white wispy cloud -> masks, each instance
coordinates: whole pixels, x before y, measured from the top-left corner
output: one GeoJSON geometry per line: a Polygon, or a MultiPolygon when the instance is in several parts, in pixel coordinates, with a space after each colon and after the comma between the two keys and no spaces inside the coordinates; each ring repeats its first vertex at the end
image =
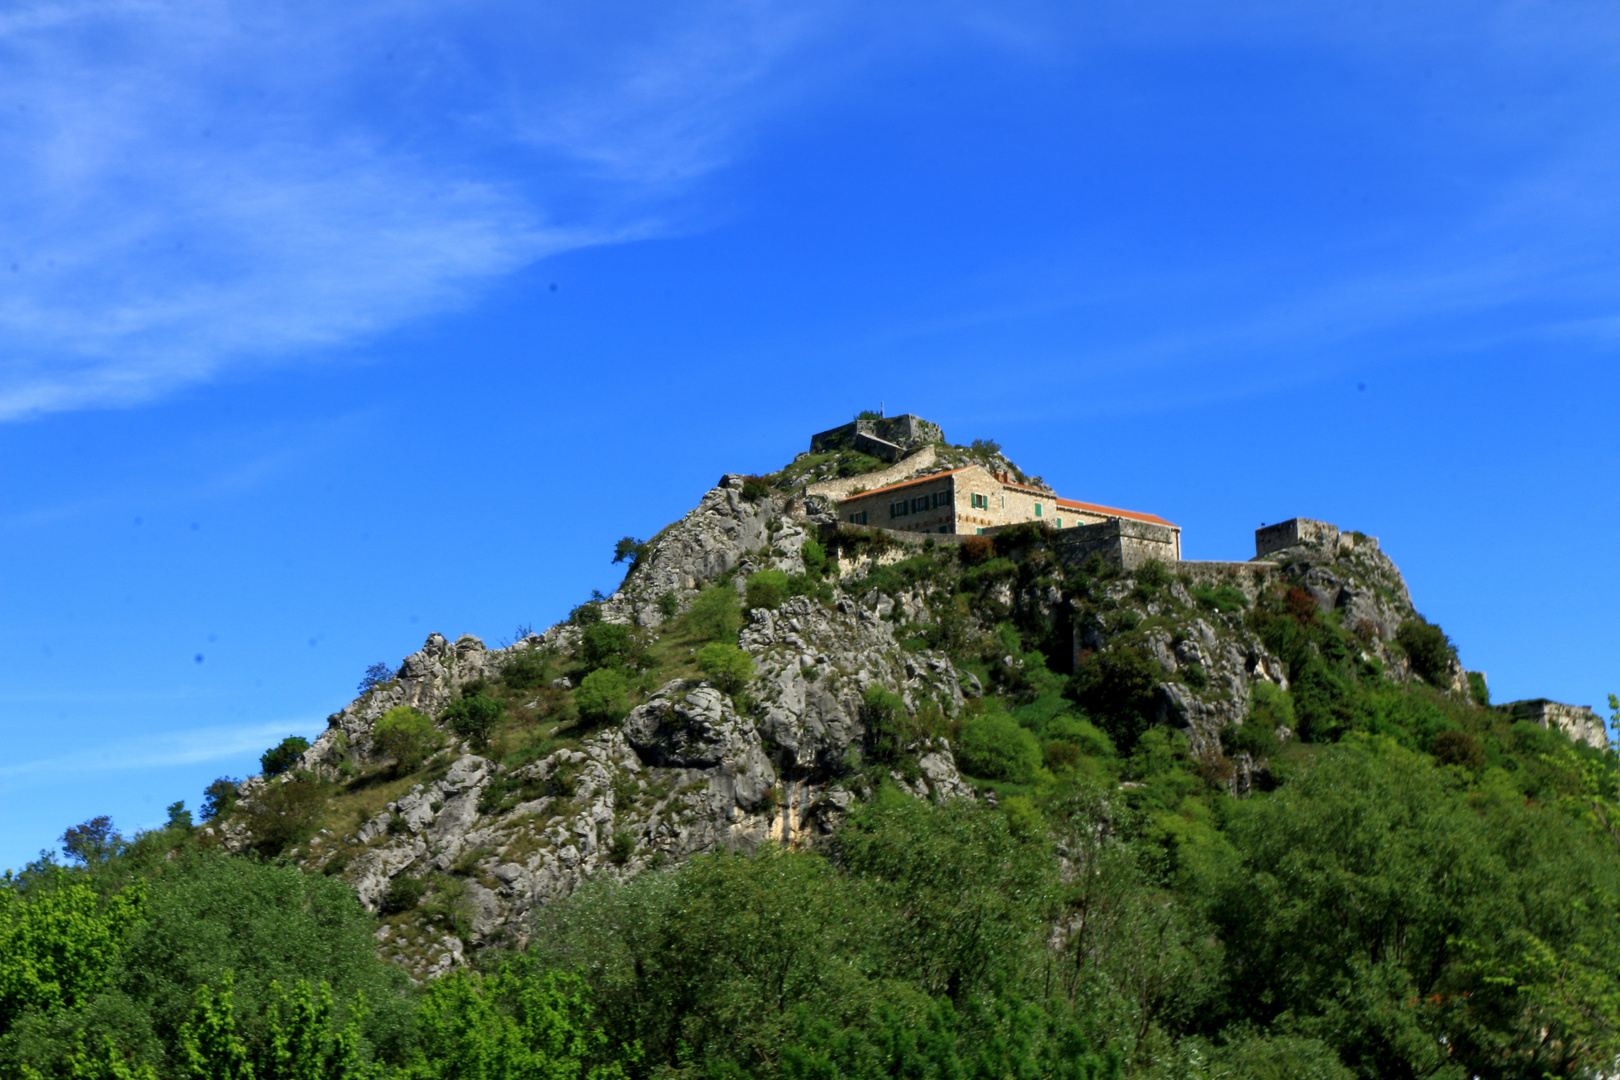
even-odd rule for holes
{"type": "Polygon", "coordinates": [[[242,726],[217,726],[178,731],[152,733],[126,739],[106,741],[55,757],[0,765],[0,779],[11,780],[42,774],[56,778],[88,773],[152,769],[196,764],[259,753],[268,743],[297,730],[308,730],[308,721],[278,721],[242,726]]]}
{"type": "Polygon", "coordinates": [[[142,401],[233,368],[319,353],[467,301],[485,282],[559,252],[653,235],[665,227],[660,202],[729,160],[739,123],[761,106],[739,101],[810,33],[809,20],[768,6],[689,8],[639,34],[625,35],[601,12],[534,11],[522,5],[290,5],[256,9],[215,1],[173,5],[133,1],[119,4],[23,3],[0,18],[0,156],[8,165],[0,203],[0,420],[59,410],[142,401]]]}

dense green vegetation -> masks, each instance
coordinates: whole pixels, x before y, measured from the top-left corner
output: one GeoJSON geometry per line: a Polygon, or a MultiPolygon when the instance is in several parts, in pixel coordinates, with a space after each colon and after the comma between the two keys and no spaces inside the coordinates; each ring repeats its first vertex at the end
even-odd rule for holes
{"type": "MultiPolygon", "coordinates": [[[[795,1080],[862,1078],[1522,1078],[1604,1075],[1620,1053],[1620,759],[1486,707],[1484,684],[1447,692],[1453,647],[1439,627],[1413,619],[1394,641],[1422,681],[1392,684],[1358,638],[1298,589],[1249,594],[1229,583],[1182,581],[1155,563],[1127,577],[1100,563],[1062,568],[1036,525],[954,546],[924,544],[851,586],[860,593],[930,594],[931,620],[894,629],[907,648],[939,648],[983,688],[957,713],[870,685],[859,702],[867,736],[848,779],[872,793],[823,848],[702,855],[675,870],[595,882],[543,911],[525,952],[492,952],[421,987],[377,957],[376,926],[338,875],[341,857],[308,874],[289,860],[322,827],[345,832],[451,759],[431,718],[404,706],[385,713],[373,731],[383,762],[335,783],[298,773],[291,740],[266,753],[265,772],[293,772],[244,811],[226,781],[209,788],[203,821],[234,814],[255,840],[250,854],[228,857],[177,802],[166,827],[123,840],[102,817],[65,833],[66,865],[46,856],[0,885],[0,1077],[318,1077],[795,1080]],[[1249,714],[1201,758],[1161,718],[1163,670],[1149,646],[1196,617],[1252,632],[1286,664],[1290,690],[1256,682],[1249,714]],[[905,794],[888,778],[916,776],[919,738],[945,736],[982,799],[932,805],[905,794]],[[1056,589],[1068,603],[1061,618],[1030,600],[1056,589]],[[1072,655],[1073,632],[1106,646],[1072,655]]],[[[468,685],[437,720],[494,758],[521,765],[611,722],[668,679],[708,677],[747,714],[751,656],[736,646],[745,608],[833,597],[832,558],[888,545],[877,532],[806,544],[804,575],[764,571],[711,584],[657,633],[602,622],[598,598],[575,609],[577,655],[518,650],[499,679],[468,685]]],[[[381,914],[416,912],[454,928],[453,876],[394,878],[381,914]]],[[[491,813],[576,782],[564,769],[539,782],[504,775],[482,791],[479,811],[491,813]]],[[[628,537],[615,554],[635,568],[648,546],[628,537]]],[[[1200,668],[1177,674],[1191,693],[1213,692],[1200,668]]],[[[623,866],[635,845],[620,833],[608,857],[623,866]]],[[[378,664],[361,689],[384,685],[394,672],[378,664]]]]}

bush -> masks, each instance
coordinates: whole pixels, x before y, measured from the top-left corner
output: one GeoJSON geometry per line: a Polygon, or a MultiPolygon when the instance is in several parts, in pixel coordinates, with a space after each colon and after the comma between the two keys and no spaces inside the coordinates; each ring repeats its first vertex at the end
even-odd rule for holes
{"type": "Polygon", "coordinates": [[[1088,720],[1068,712],[1054,717],[1047,723],[1044,734],[1047,739],[1059,740],[1075,745],[1085,756],[1110,758],[1115,756],[1115,747],[1107,735],[1088,720]]]}
{"type": "Polygon", "coordinates": [[[373,746],[382,754],[394,759],[397,772],[403,774],[415,771],[421,763],[439,744],[439,736],[429,717],[410,706],[395,706],[378,718],[373,727],[373,746]]]}
{"type": "Polygon", "coordinates": [[[987,456],[999,454],[1002,448],[998,441],[991,439],[974,439],[970,445],[970,449],[976,454],[987,456]]]}
{"type": "Polygon", "coordinates": [[[384,917],[413,909],[419,904],[426,892],[426,883],[420,879],[399,873],[392,881],[380,904],[379,911],[384,917]]]}
{"type": "Polygon", "coordinates": [[[1071,681],[1070,695],[1107,733],[1117,748],[1128,753],[1141,735],[1154,720],[1157,713],[1157,687],[1165,675],[1157,662],[1142,652],[1126,647],[1092,655],[1082,662],[1071,681]]]}
{"type": "Polygon", "coordinates": [[[748,502],[755,503],[769,494],[770,490],[769,482],[764,477],[756,475],[749,475],[744,477],[741,492],[742,498],[748,502]]]}
{"type": "Polygon", "coordinates": [[[741,625],[741,618],[735,590],[728,585],[720,584],[704,588],[696,598],[686,616],[687,624],[695,634],[704,639],[734,639],[741,625]]]}
{"type": "Polygon", "coordinates": [[[979,716],[967,718],[962,724],[960,734],[954,748],[957,762],[965,771],[979,778],[1025,785],[1036,782],[1042,771],[1042,755],[1040,746],[1035,737],[1008,714],[1000,710],[988,710],[979,716]]]}
{"type": "Polygon", "coordinates": [[[1416,674],[1432,685],[1444,685],[1450,665],[1455,655],[1453,644],[1440,627],[1420,618],[1402,624],[1395,637],[1395,641],[1406,653],[1416,674]]]}
{"type": "Polygon", "coordinates": [[[237,800],[237,790],[241,781],[232,777],[219,777],[204,789],[204,798],[200,811],[200,816],[203,821],[210,821],[224,813],[228,813],[237,800]]]}
{"type": "Polygon", "coordinates": [[[1289,694],[1270,682],[1260,681],[1251,686],[1251,701],[1249,714],[1242,725],[1230,725],[1222,731],[1221,740],[1224,750],[1229,754],[1247,753],[1256,758],[1264,758],[1276,752],[1279,744],[1278,728],[1294,729],[1296,722],[1294,707],[1289,694]]]}
{"type": "Polygon", "coordinates": [[[582,635],[582,656],[588,668],[595,669],[610,666],[622,666],[628,663],[634,651],[630,628],[624,625],[600,622],[586,628],[582,635]]]}
{"type": "Polygon", "coordinates": [[[1232,613],[1242,611],[1247,605],[1247,600],[1242,591],[1231,585],[1225,583],[1218,585],[1205,584],[1192,587],[1189,592],[1193,599],[1200,605],[1222,613],[1232,613]]]}
{"type": "Polygon", "coordinates": [[[612,668],[601,668],[586,675],[574,693],[576,706],[582,719],[591,724],[617,723],[628,711],[626,702],[629,686],[628,681],[622,672],[612,668]]]}
{"type": "Polygon", "coordinates": [[[721,642],[714,642],[705,646],[697,655],[696,665],[727,693],[733,693],[747,682],[753,673],[752,657],[739,647],[721,642]]]}
{"type": "Polygon", "coordinates": [[[777,609],[788,594],[789,582],[787,574],[781,570],[767,569],[755,572],[748,577],[746,589],[746,604],[748,608],[760,608],[777,609]]]}
{"type": "Polygon", "coordinates": [[[1151,589],[1165,588],[1171,583],[1172,577],[1164,563],[1156,559],[1149,559],[1136,568],[1133,575],[1137,582],[1151,589]]]}
{"type": "Polygon", "coordinates": [[[504,711],[503,703],[478,691],[455,702],[441,714],[440,720],[455,734],[479,744],[486,742],[491,727],[504,711]]]}
{"type": "Polygon", "coordinates": [[[635,849],[635,842],[632,835],[622,830],[613,834],[609,851],[609,857],[613,864],[621,866],[627,863],[635,849]]]}
{"type": "Polygon", "coordinates": [[[1464,731],[1452,729],[1440,733],[1436,738],[1433,751],[1435,759],[1441,764],[1461,766],[1468,769],[1477,771],[1483,768],[1486,762],[1484,752],[1472,735],[1464,731]]]}
{"type": "Polygon", "coordinates": [[[966,537],[958,547],[959,556],[962,563],[967,566],[978,566],[989,560],[994,553],[994,546],[991,537],[979,535],[966,537]]]}
{"type": "Polygon", "coordinates": [[[278,775],[295,764],[310,745],[309,741],[299,736],[289,736],[276,746],[265,752],[260,758],[263,774],[267,778],[278,775]]]}
{"type": "Polygon", "coordinates": [[[538,651],[532,647],[513,654],[502,667],[502,678],[509,687],[520,690],[533,687],[544,681],[545,669],[538,651]]]}
{"type": "Polygon", "coordinates": [[[397,674],[396,670],[381,661],[368,667],[358,686],[358,692],[362,694],[395,678],[397,674]]]}
{"type": "Polygon", "coordinates": [[[800,555],[808,574],[819,576],[824,573],[827,565],[827,559],[826,552],[822,545],[814,539],[806,539],[801,546],[800,555]]]}
{"type": "Polygon", "coordinates": [[[601,603],[602,597],[597,592],[591,600],[577,606],[570,611],[567,621],[573,625],[588,626],[601,621],[601,603]]]}
{"type": "Polygon", "coordinates": [[[314,778],[302,775],[290,781],[271,784],[257,793],[253,802],[246,806],[246,824],[253,837],[252,850],[267,858],[274,857],[286,849],[304,841],[313,833],[320,815],[326,808],[328,788],[314,778]]]}
{"type": "Polygon", "coordinates": [[[866,724],[868,741],[876,758],[881,761],[891,761],[898,757],[910,734],[907,714],[901,697],[875,683],[867,687],[864,693],[862,714],[866,724]]]}
{"type": "Polygon", "coordinates": [[[1490,707],[1488,688],[1484,674],[1480,672],[1468,672],[1466,676],[1472,700],[1481,707],[1490,707]]]}
{"type": "Polygon", "coordinates": [[[674,590],[663,592],[656,600],[656,605],[661,614],[667,619],[675,616],[679,609],[679,599],[674,590]]]}

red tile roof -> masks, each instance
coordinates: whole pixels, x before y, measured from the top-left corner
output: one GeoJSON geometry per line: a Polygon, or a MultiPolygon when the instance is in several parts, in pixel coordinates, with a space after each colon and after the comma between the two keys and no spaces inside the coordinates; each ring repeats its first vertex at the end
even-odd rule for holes
{"type": "Polygon", "coordinates": [[[878,494],[893,491],[901,488],[939,479],[963,471],[967,466],[903,481],[880,488],[849,495],[839,502],[847,502],[856,499],[863,499],[878,494]]]}
{"type": "MultiPolygon", "coordinates": [[[[1180,527],[1155,515],[1109,507],[1056,497],[1045,490],[1004,481],[996,481],[1007,487],[1054,499],[1058,506],[1105,516],[1130,519],[1175,528],[1180,527]]],[[[962,467],[911,479],[849,496],[839,501],[845,503],[940,479],[962,471],[973,466],[962,467]]]]}
{"type": "Polygon", "coordinates": [[[1168,521],[1155,515],[1092,504],[1061,498],[1056,498],[1058,506],[1111,517],[1125,518],[1179,529],[1179,527],[1168,521]]]}

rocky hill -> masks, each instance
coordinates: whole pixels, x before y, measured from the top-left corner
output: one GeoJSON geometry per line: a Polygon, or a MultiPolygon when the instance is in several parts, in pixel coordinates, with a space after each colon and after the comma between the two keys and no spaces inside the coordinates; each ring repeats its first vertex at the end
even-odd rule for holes
{"type": "MultiPolygon", "coordinates": [[[[1310,692],[1313,679],[1431,684],[1435,696],[1463,701],[1477,693],[1446,644],[1423,652],[1423,627],[1396,565],[1368,538],[1292,546],[1251,564],[1152,563],[1128,573],[1095,557],[1072,566],[1049,530],[1031,525],[984,538],[915,536],[841,526],[808,488],[819,481],[905,467],[841,450],[800,457],[771,477],[725,476],[688,514],[648,541],[620,545],[631,567],[617,592],[582,603],[565,622],[496,650],[470,635],[451,641],[438,634],[338,713],[293,769],[247,782],[211,825],[218,841],[347,879],[378,918],[380,951],[421,979],[443,972],[483,945],[526,943],[537,909],[597,875],[630,876],[716,849],[814,845],[837,829],[847,808],[888,784],[921,799],[1015,800],[1085,766],[1088,753],[1128,754],[1147,729],[1175,732],[1178,746],[1238,795],[1269,783],[1270,769],[1304,738],[1331,738],[1333,717],[1310,692]]],[[[928,446],[929,468],[975,459],[1025,478],[994,446],[928,446]]]]}

